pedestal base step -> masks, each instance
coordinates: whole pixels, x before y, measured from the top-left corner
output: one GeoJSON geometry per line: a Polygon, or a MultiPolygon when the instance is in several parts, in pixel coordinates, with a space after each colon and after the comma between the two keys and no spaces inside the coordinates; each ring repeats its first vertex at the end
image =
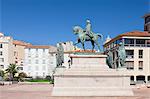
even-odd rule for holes
{"type": "Polygon", "coordinates": [[[52,94],[52,96],[133,96],[133,94],[132,89],[128,88],[91,88],[91,87],[89,88],[85,87],[87,88],[76,87],[72,88],[74,87],[68,87],[70,88],[64,87],[54,87],[52,94]]]}

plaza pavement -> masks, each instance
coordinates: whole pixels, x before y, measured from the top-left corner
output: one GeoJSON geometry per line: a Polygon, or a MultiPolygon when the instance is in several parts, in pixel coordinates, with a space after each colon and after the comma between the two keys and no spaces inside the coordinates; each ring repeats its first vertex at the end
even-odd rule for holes
{"type": "Polygon", "coordinates": [[[0,86],[0,99],[150,99],[150,88],[143,87],[139,89],[135,88],[133,88],[134,94],[136,96],[128,97],[55,97],[51,96],[51,92],[52,92],[53,85],[47,84],[31,84],[33,85],[27,84],[23,85],[17,84],[13,84],[15,85],[10,85],[0,86]]]}

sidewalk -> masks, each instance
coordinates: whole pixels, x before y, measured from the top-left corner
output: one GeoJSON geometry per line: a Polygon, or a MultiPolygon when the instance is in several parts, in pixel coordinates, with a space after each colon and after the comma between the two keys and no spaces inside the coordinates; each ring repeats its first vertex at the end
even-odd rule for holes
{"type": "Polygon", "coordinates": [[[150,99],[150,88],[142,87],[141,89],[133,88],[133,89],[135,96],[131,97],[52,97],[51,94],[53,86],[52,84],[16,84],[12,85],[0,86],[0,99],[150,99]]]}

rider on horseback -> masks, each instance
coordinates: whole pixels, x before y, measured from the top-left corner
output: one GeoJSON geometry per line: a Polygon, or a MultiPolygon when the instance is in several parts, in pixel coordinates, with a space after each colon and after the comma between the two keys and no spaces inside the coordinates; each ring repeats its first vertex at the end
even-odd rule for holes
{"type": "Polygon", "coordinates": [[[91,25],[90,20],[86,20],[86,27],[84,32],[87,33],[85,34],[91,38],[93,38],[93,34],[91,29],[91,25]]]}

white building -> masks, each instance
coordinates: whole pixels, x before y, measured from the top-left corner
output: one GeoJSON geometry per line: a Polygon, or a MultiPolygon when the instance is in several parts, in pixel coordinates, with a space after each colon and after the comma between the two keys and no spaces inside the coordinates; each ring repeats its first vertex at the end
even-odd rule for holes
{"type": "Polygon", "coordinates": [[[26,46],[25,51],[25,56],[24,71],[28,76],[32,76],[33,78],[38,77],[43,77],[41,78],[52,75],[54,67],[56,66],[56,60],[55,55],[50,53],[50,51],[56,51],[56,48],[52,46],[26,46]]]}

